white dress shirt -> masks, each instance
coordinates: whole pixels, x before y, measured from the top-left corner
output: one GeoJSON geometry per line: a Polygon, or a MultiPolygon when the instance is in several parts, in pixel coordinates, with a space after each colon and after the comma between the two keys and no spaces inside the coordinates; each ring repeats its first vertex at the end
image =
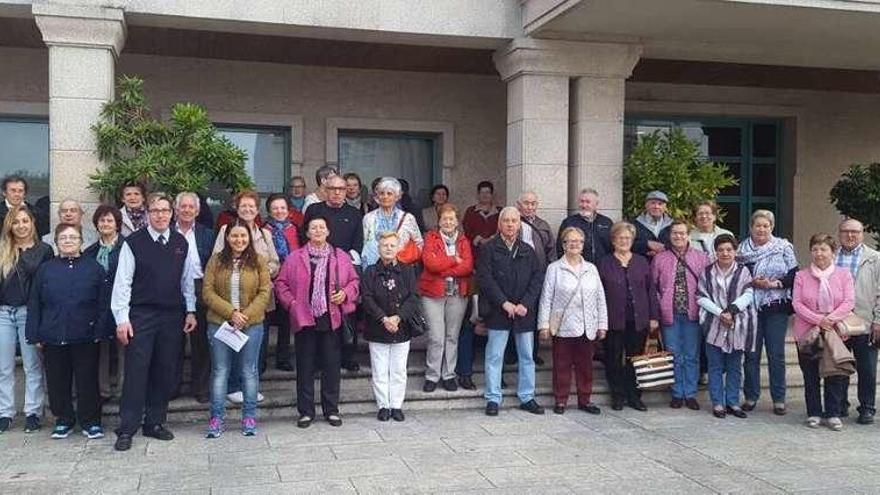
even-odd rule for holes
{"type": "MultiPolygon", "coordinates": [[[[131,298],[131,289],[136,265],[134,255],[127,242],[124,242],[120,251],[117,270],[111,300],[111,310],[117,325],[128,322],[131,298]]],[[[185,300],[187,312],[195,312],[196,302],[194,277],[195,271],[199,264],[199,260],[196,250],[188,249],[181,281],[182,294],[185,300]]],[[[147,230],[153,241],[157,241],[159,235],[163,235],[170,241],[170,234],[168,230],[161,232],[154,230],[152,226],[148,225],[147,230]]]]}
{"type": "Polygon", "coordinates": [[[195,256],[195,265],[193,266],[194,274],[194,279],[203,279],[204,276],[203,269],[200,258],[198,254],[197,244],[195,234],[195,223],[191,226],[189,230],[185,232],[181,231],[179,224],[175,222],[175,230],[179,233],[184,236],[188,243],[188,261],[191,256],[195,256]]]}

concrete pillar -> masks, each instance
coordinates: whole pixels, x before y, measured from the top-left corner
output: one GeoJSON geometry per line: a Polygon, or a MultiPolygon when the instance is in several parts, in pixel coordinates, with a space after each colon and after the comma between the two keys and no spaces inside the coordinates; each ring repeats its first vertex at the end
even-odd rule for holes
{"type": "Polygon", "coordinates": [[[558,226],[564,216],[577,207],[576,190],[589,186],[601,190],[603,207],[619,211],[621,207],[622,178],[623,84],[637,61],[642,48],[635,45],[558,41],[524,38],[515,40],[495,54],[494,61],[502,79],[508,83],[507,150],[507,187],[508,205],[512,203],[521,191],[532,190],[538,194],[540,202],[540,215],[554,226],[558,226]],[[575,97],[570,101],[570,86],[575,97]]]}
{"type": "Polygon", "coordinates": [[[126,30],[122,9],[41,3],[33,5],[33,14],[49,51],[50,192],[53,224],[57,219],[57,204],[66,197],[79,201],[86,211],[88,220],[98,201],[98,196],[88,189],[89,175],[102,165],[98,158],[96,140],[90,127],[99,121],[103,104],[114,98],[115,63],[124,42],[126,30]]]}

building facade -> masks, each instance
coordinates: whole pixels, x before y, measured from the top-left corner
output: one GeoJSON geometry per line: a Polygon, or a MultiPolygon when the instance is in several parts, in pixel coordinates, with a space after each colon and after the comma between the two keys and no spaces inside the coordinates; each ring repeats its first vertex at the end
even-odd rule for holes
{"type": "Polygon", "coordinates": [[[249,154],[248,168],[263,193],[282,190],[291,175],[304,175],[311,187],[315,168],[328,162],[368,179],[383,174],[407,178],[415,200],[425,202],[432,183],[447,183],[457,204],[471,203],[479,180],[494,180],[499,197],[509,203],[523,190],[534,190],[541,199],[541,215],[556,224],[576,206],[576,192],[587,185],[601,191],[601,208],[613,218],[621,217],[623,158],[641,133],[676,126],[698,141],[707,157],[726,163],[741,182],[718,197],[727,210],[726,226],[744,233],[751,210],[764,206],[777,212],[779,232],[792,238],[801,252],[813,231],[834,229],[839,216],[828,201],[828,190],[850,163],[875,161],[880,155],[880,29],[880,2],[868,0],[333,0],[67,0],[45,1],[0,0],[0,174],[22,172],[32,180],[31,201],[47,197],[55,205],[67,196],[94,207],[98,198],[88,189],[88,174],[100,166],[91,127],[98,119],[102,105],[114,97],[114,79],[121,74],[142,76],[152,109],[166,117],[171,105],[182,100],[203,104],[218,127],[249,154]]]}

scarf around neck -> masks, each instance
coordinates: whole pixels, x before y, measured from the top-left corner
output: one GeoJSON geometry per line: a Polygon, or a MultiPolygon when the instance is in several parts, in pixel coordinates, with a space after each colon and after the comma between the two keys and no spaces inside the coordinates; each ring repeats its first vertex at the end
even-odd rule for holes
{"type": "MultiPolygon", "coordinates": [[[[784,239],[772,236],[767,242],[760,246],[755,245],[750,237],[740,244],[736,257],[737,261],[748,266],[754,278],[763,277],[781,279],[792,269],[798,266],[790,243],[784,239]]],[[[772,302],[790,299],[789,289],[763,289],[755,288],[754,293],[758,309],[772,302]]]]}
{"type": "Polygon", "coordinates": [[[146,221],[145,208],[141,208],[133,209],[125,206],[125,210],[129,217],[132,223],[134,230],[138,230],[146,226],[146,221]]]}
{"type": "Polygon", "coordinates": [[[270,217],[267,222],[271,227],[272,238],[277,253],[282,263],[291,250],[284,232],[293,223],[287,219],[280,221],[270,217]]]}
{"type": "Polygon", "coordinates": [[[446,235],[442,230],[438,229],[438,231],[444,243],[445,251],[448,256],[456,256],[457,252],[456,243],[459,235],[457,230],[450,236],[446,235]]]}
{"type": "Polygon", "coordinates": [[[310,297],[310,304],[312,316],[317,318],[325,314],[328,310],[327,299],[327,292],[326,288],[327,284],[329,260],[331,253],[331,246],[327,244],[320,248],[315,247],[311,242],[307,244],[307,251],[311,261],[315,263],[313,274],[313,278],[312,291],[310,297]]]}
{"type": "Polygon", "coordinates": [[[832,263],[824,270],[811,263],[810,268],[811,274],[818,279],[820,286],[817,301],[817,308],[820,313],[827,314],[833,311],[833,296],[830,284],[830,276],[834,273],[836,266],[832,263]]]}

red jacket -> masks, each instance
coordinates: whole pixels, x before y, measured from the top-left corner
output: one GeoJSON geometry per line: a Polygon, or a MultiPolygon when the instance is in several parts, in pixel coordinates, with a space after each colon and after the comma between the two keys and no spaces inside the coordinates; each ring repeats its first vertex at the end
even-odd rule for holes
{"type": "Polygon", "coordinates": [[[470,242],[465,235],[460,233],[456,241],[456,250],[462,261],[457,263],[455,258],[446,254],[445,244],[438,230],[431,230],[426,233],[422,253],[423,270],[418,283],[419,290],[422,296],[439,298],[445,296],[445,277],[454,277],[458,279],[458,291],[461,296],[467,296],[472,289],[472,277],[474,266],[474,261],[470,242]]]}

